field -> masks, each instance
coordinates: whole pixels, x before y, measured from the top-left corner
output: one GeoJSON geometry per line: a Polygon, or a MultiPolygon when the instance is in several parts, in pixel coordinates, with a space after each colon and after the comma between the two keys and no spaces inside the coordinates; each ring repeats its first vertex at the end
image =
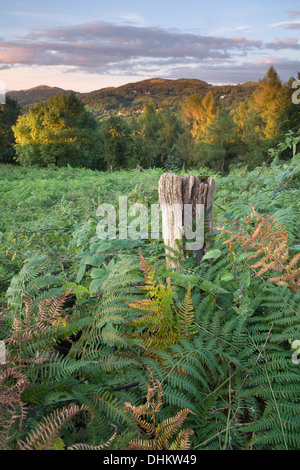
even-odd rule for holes
{"type": "Polygon", "coordinates": [[[58,264],[63,261],[67,254],[67,248],[72,238],[72,232],[91,218],[96,219],[96,211],[98,204],[109,202],[117,206],[119,195],[126,195],[129,202],[143,201],[148,203],[157,202],[157,185],[162,170],[153,170],[145,172],[123,171],[111,174],[83,169],[66,168],[40,169],[29,169],[8,165],[1,165],[0,172],[1,212],[0,219],[1,247],[1,277],[2,297],[8,281],[21,267],[26,258],[38,255],[45,254],[57,260],[58,264]]]}
{"type": "MultiPolygon", "coordinates": [[[[67,250],[74,231],[91,219],[96,220],[96,211],[99,204],[110,203],[118,207],[120,194],[128,197],[128,204],[139,202],[149,205],[158,202],[158,181],[163,171],[162,169],[142,171],[122,171],[111,173],[69,167],[60,169],[55,167],[47,169],[24,168],[11,165],[0,165],[0,200],[1,208],[0,221],[1,249],[0,253],[2,264],[1,281],[1,293],[2,299],[11,278],[21,267],[25,259],[38,255],[47,254],[59,263],[67,256],[67,250]]],[[[232,211],[240,218],[249,214],[251,204],[264,213],[277,216],[280,222],[284,221],[290,231],[290,235],[295,236],[299,231],[298,212],[299,208],[298,187],[293,184],[285,188],[285,180],[293,182],[298,170],[286,164],[286,169],[264,170],[257,179],[260,168],[248,173],[246,168],[233,171],[225,178],[206,169],[201,172],[216,177],[217,182],[215,214],[216,214],[216,226],[220,224],[225,213],[232,211]],[[255,180],[255,185],[248,197],[249,189],[255,180]]],[[[200,170],[189,173],[201,174],[200,170]]]]}
{"type": "Polygon", "coordinates": [[[158,182],[163,170],[101,172],[84,169],[65,168],[29,169],[8,165],[0,166],[0,299],[4,313],[0,339],[9,342],[8,360],[17,367],[6,369],[13,379],[23,380],[18,392],[10,387],[10,406],[5,417],[9,424],[2,444],[4,448],[61,449],[79,444],[88,448],[106,443],[110,449],[271,449],[299,449],[299,365],[291,360],[299,335],[299,254],[300,203],[299,198],[300,154],[287,161],[275,160],[270,166],[260,167],[250,172],[244,167],[234,167],[226,177],[203,168],[192,173],[214,176],[216,180],[215,209],[215,228],[212,248],[199,267],[189,257],[175,273],[166,272],[163,240],[99,240],[96,235],[98,204],[109,203],[118,207],[119,195],[127,196],[129,205],[138,202],[148,205],[158,202],[158,182]],[[42,428],[46,416],[52,422],[55,432],[42,428]],[[21,427],[21,410],[25,402],[27,417],[21,427]],[[67,425],[62,428],[60,418],[67,425]]]}

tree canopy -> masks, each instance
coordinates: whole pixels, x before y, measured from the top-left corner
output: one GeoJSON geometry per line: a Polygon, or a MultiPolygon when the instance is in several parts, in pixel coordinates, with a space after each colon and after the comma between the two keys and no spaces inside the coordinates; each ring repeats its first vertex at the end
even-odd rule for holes
{"type": "Polygon", "coordinates": [[[14,145],[15,141],[14,134],[12,128],[15,124],[20,113],[20,107],[16,101],[7,96],[6,99],[6,104],[0,104],[0,163],[13,163],[14,161],[15,152],[14,145]]]}
{"type": "Polygon", "coordinates": [[[73,166],[83,166],[93,168],[101,168],[100,145],[100,138],[96,119],[93,116],[77,98],[73,92],[65,95],[59,94],[50,98],[46,103],[39,103],[30,108],[28,112],[20,117],[13,128],[16,142],[17,161],[24,166],[29,165],[45,166],[52,164],[63,166],[69,164],[73,166]]]}
{"type": "MultiPolygon", "coordinates": [[[[294,77],[284,84],[272,65],[265,76],[255,87],[251,97],[247,96],[239,106],[229,106],[226,94],[218,96],[212,86],[206,94],[188,94],[181,108],[176,111],[162,102],[159,108],[156,101],[148,102],[135,116],[122,113],[107,115],[101,119],[85,106],[74,93],[59,94],[42,103],[32,106],[27,113],[20,116],[14,128],[16,144],[17,161],[22,165],[46,166],[51,165],[61,166],[70,165],[113,171],[123,168],[149,167],[180,168],[184,164],[188,167],[207,167],[213,170],[225,172],[229,170],[230,164],[246,163],[251,169],[269,159],[268,149],[273,148],[290,132],[296,133],[300,127],[300,106],[295,105],[292,100],[294,77]]],[[[5,158],[12,158],[13,150],[13,134],[4,138],[10,152],[5,158]]],[[[12,125],[16,117],[17,110],[7,107],[6,114],[11,110],[12,125]]],[[[2,151],[2,161],[6,161],[2,151]]]]}

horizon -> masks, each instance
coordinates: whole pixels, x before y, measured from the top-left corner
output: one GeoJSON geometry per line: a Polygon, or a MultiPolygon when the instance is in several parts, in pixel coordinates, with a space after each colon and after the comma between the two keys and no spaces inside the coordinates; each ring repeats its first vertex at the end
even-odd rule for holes
{"type": "Polygon", "coordinates": [[[266,1],[254,0],[251,4],[243,5],[237,0],[220,1],[208,6],[204,1],[187,0],[183,8],[181,0],[152,1],[151,5],[134,0],[125,3],[120,0],[112,0],[109,4],[92,0],[88,0],[83,4],[78,0],[52,1],[50,5],[33,0],[13,0],[1,14],[0,63],[0,80],[5,81],[7,91],[27,90],[42,85],[85,93],[109,87],[117,87],[157,77],[170,80],[187,79],[198,79],[216,86],[255,82],[263,78],[272,64],[283,82],[300,72],[299,50],[300,12],[298,0],[289,0],[283,5],[278,1],[266,1]]]}
{"type": "MultiPolygon", "coordinates": [[[[117,86],[107,86],[93,90],[89,92],[81,92],[77,90],[55,86],[50,86],[45,84],[41,84],[30,88],[17,90],[16,89],[10,90],[6,90],[6,93],[17,92],[24,92],[40,88],[51,88],[49,89],[57,88],[66,91],[83,94],[86,93],[91,93],[91,92],[103,90],[107,88],[114,88],[116,89],[122,86],[141,83],[141,82],[155,80],[177,81],[184,80],[194,80],[203,82],[205,80],[198,79],[178,78],[174,79],[168,78],[151,77],[151,78],[144,80],[139,80],[132,82],[125,83],[121,85],[117,86]]],[[[212,84],[208,82],[205,82],[209,85],[214,86],[233,86],[244,85],[250,83],[257,83],[259,82],[250,81],[246,82],[234,84],[227,84],[229,83],[224,84],[220,83],[216,84],[212,84]]]]}

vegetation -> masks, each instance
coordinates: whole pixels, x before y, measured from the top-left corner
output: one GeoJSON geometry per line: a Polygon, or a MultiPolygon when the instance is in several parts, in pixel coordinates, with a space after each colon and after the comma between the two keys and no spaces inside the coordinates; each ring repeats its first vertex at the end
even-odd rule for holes
{"type": "Polygon", "coordinates": [[[0,441],[3,449],[179,449],[235,449],[254,450],[299,449],[299,365],[291,360],[299,339],[299,197],[300,156],[295,149],[299,140],[288,136],[285,142],[271,152],[272,163],[248,172],[245,167],[232,169],[228,175],[215,174],[217,185],[213,246],[198,267],[190,257],[183,261],[176,272],[166,271],[164,247],[161,240],[100,240],[96,235],[96,203],[110,202],[116,205],[120,194],[128,195],[129,202],[157,203],[157,182],[163,170],[104,172],[70,168],[29,169],[13,166],[2,166],[2,266],[2,289],[1,340],[6,342],[6,364],[1,365],[1,392],[0,441]],[[280,159],[287,151],[291,155],[289,160],[280,159]]]}
{"type": "Polygon", "coordinates": [[[96,167],[99,159],[99,134],[97,131],[97,123],[81,102],[76,97],[73,93],[65,95],[57,95],[51,98],[45,103],[39,103],[34,106],[25,114],[19,117],[16,124],[13,128],[15,136],[16,142],[17,161],[24,166],[46,166],[51,165],[64,166],[67,164],[74,166],[96,167]]]}
{"type": "MultiPolygon", "coordinates": [[[[16,144],[17,162],[24,166],[70,165],[110,171],[125,169],[158,167],[172,170],[183,166],[187,169],[206,167],[214,171],[222,171],[223,175],[228,173],[231,165],[241,163],[252,169],[261,164],[268,159],[268,149],[279,144],[288,132],[297,132],[300,125],[300,115],[298,107],[292,103],[292,78],[286,83],[282,84],[275,68],[271,67],[265,77],[254,87],[244,85],[230,88],[230,96],[237,95],[237,101],[228,103],[228,94],[219,95],[218,87],[206,86],[204,82],[153,80],[139,83],[137,91],[130,86],[118,89],[118,100],[123,99],[123,92],[132,99],[133,95],[142,93],[148,98],[140,107],[138,113],[131,113],[116,112],[113,107],[108,106],[107,113],[99,117],[99,113],[85,108],[81,96],[72,92],[60,93],[32,106],[18,118],[17,124],[13,127],[16,144]],[[161,94],[169,97],[179,92],[181,98],[173,107],[168,100],[162,99],[161,94]],[[241,88],[249,90],[247,95],[241,93],[241,88]],[[146,85],[152,91],[146,92],[146,85]],[[183,91],[186,85],[184,100],[183,91]]],[[[6,135],[3,145],[12,150],[12,135],[6,135]]],[[[12,161],[10,155],[10,160],[3,154],[2,161],[12,161]]]]}
{"type": "MultiPolygon", "coordinates": [[[[114,116],[98,121],[73,93],[59,95],[32,107],[16,121],[19,111],[14,102],[2,110],[9,117],[12,110],[18,166],[3,157],[0,172],[0,446],[2,450],[216,450],[299,450],[300,426],[299,360],[300,218],[299,188],[300,184],[299,113],[290,104],[291,89],[280,81],[272,67],[248,100],[237,106],[234,112],[221,104],[211,92],[189,97],[180,112],[164,107],[157,111],[155,103],[149,103],[139,118],[114,116]],[[161,238],[119,239],[119,225],[115,238],[100,239],[97,234],[97,206],[107,203],[114,205],[119,216],[119,195],[127,196],[128,203],[158,204],[158,180],[166,170],[185,175],[186,167],[192,173],[216,178],[215,226],[210,238],[210,247],[198,265],[193,257],[174,254],[180,262],[176,270],[166,269],[165,248],[161,238]]],[[[12,149],[12,136],[5,133],[3,148],[12,149]]]]}
{"type": "Polygon", "coordinates": [[[13,100],[8,96],[6,99],[6,104],[0,104],[0,134],[1,138],[0,143],[0,163],[14,163],[15,151],[14,146],[15,142],[15,138],[14,133],[12,128],[16,123],[18,117],[20,113],[20,108],[17,102],[13,100]]]}
{"type": "MultiPolygon", "coordinates": [[[[199,94],[203,97],[211,89],[216,97],[224,96],[223,99],[227,107],[234,108],[239,104],[250,96],[256,88],[256,83],[249,83],[233,86],[214,86],[200,80],[190,79],[171,80],[155,78],[125,85],[116,88],[112,87],[102,89],[86,93],[76,93],[76,96],[98,116],[102,118],[111,114],[117,115],[121,113],[128,115],[138,115],[148,103],[153,102],[156,108],[163,106],[169,107],[175,111],[180,109],[182,104],[186,97],[190,95],[199,94]]],[[[45,101],[59,93],[68,93],[68,91],[55,87],[50,87],[42,85],[28,90],[16,91],[9,92],[9,95],[12,99],[17,100],[22,108],[27,111],[29,107],[38,102],[45,101]]]]}

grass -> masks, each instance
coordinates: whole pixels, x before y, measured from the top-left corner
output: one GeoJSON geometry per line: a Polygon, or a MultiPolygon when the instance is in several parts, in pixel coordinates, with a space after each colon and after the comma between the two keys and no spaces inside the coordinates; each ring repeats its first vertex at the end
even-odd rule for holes
{"type": "MultiPolygon", "coordinates": [[[[68,246],[72,238],[72,232],[90,219],[96,219],[96,211],[99,204],[109,203],[118,208],[119,196],[127,196],[129,205],[138,202],[148,205],[158,202],[158,182],[163,170],[153,169],[145,171],[125,170],[112,173],[70,167],[60,168],[52,167],[43,169],[33,168],[25,168],[14,165],[0,165],[0,300],[4,298],[4,294],[13,275],[19,271],[25,259],[43,254],[49,255],[55,262],[63,264],[68,254],[68,246]]],[[[215,211],[215,223],[220,225],[224,214],[233,219],[238,219],[251,212],[251,203],[260,211],[277,216],[278,220],[284,218],[288,228],[291,221],[291,235],[295,236],[295,232],[300,230],[299,215],[298,186],[300,166],[299,158],[275,167],[258,169],[248,172],[246,167],[233,169],[227,176],[223,177],[204,168],[188,172],[196,174],[208,174],[216,178],[215,211]]]]}
{"type": "Polygon", "coordinates": [[[108,202],[117,206],[119,195],[127,195],[129,203],[142,202],[150,204],[157,202],[157,186],[162,170],[141,171],[121,171],[114,173],[106,173],[84,169],[78,169],[69,167],[40,169],[26,168],[10,165],[0,165],[0,300],[6,289],[11,278],[20,268],[26,258],[42,254],[47,254],[54,258],[60,263],[64,260],[73,230],[79,227],[89,219],[96,217],[96,211],[99,204],[108,202]]]}

